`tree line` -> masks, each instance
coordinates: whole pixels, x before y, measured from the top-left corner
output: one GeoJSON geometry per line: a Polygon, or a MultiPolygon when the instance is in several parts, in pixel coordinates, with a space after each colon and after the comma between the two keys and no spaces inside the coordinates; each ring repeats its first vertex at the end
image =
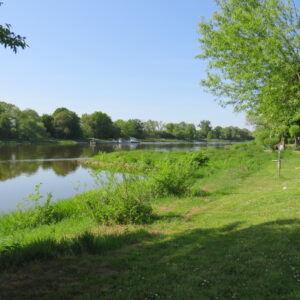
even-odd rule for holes
{"type": "Polygon", "coordinates": [[[211,139],[244,140],[251,139],[251,132],[247,129],[242,129],[233,126],[225,127],[217,126],[213,128],[210,121],[204,120],[200,122],[198,126],[194,124],[185,122],[175,123],[164,123],[160,121],[150,120],[144,122],[138,119],[120,120],[112,121],[111,117],[105,113],[98,111],[91,114],[84,114],[80,117],[74,112],[64,107],[58,108],[51,114],[44,114],[40,116],[37,112],[31,109],[20,110],[17,106],[4,102],[0,102],[0,138],[13,139],[32,140],[46,137],[64,139],[91,138],[106,139],[135,137],[139,139],[153,138],[172,139],[190,140],[211,139]]]}

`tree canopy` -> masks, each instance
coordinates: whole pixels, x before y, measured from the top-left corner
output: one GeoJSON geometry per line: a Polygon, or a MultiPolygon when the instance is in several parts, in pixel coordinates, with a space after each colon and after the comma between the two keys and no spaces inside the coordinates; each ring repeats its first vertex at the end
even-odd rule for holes
{"type": "Polygon", "coordinates": [[[300,41],[299,20],[296,9],[292,0],[215,0],[220,9],[212,17],[209,21],[202,20],[199,25],[201,52],[197,57],[208,61],[207,76],[201,83],[220,100],[222,105],[233,104],[236,111],[251,111],[275,126],[279,124],[289,124],[300,110],[300,41]]]}
{"type": "MultiPolygon", "coordinates": [[[[27,47],[28,46],[26,43],[26,38],[15,33],[11,30],[11,26],[10,24],[6,24],[4,25],[0,25],[0,44],[4,46],[6,48],[10,48],[16,53],[19,47],[23,49],[27,47]]],[[[0,7],[3,3],[4,2],[0,2],[0,7]]]]}
{"type": "Polygon", "coordinates": [[[139,139],[150,138],[192,140],[199,140],[209,138],[236,140],[245,140],[252,139],[251,132],[247,129],[243,129],[233,126],[225,127],[217,126],[212,128],[210,121],[204,120],[199,123],[203,125],[200,130],[196,130],[195,124],[183,122],[175,123],[165,123],[153,120],[143,121],[138,119],[120,120],[113,122],[110,116],[105,113],[98,111],[91,114],[84,114],[80,117],[74,112],[64,107],[58,108],[51,114],[44,114],[40,117],[37,112],[31,109],[20,110],[17,106],[4,102],[0,102],[0,139],[13,139],[32,140],[47,137],[67,139],[91,138],[108,139],[113,139],[135,137],[139,139]]]}
{"type": "Polygon", "coordinates": [[[113,123],[110,117],[105,113],[103,113],[99,111],[98,111],[91,114],[83,114],[81,118],[81,124],[84,131],[84,135],[90,137],[101,138],[105,139],[106,138],[111,138],[114,134],[113,135],[114,131],[113,123]]]}

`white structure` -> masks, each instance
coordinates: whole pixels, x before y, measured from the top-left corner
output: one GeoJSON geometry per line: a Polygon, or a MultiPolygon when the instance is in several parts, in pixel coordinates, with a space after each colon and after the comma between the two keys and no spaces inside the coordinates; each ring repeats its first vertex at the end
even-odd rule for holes
{"type": "Polygon", "coordinates": [[[139,143],[137,139],[133,137],[130,137],[130,143],[139,143]]]}

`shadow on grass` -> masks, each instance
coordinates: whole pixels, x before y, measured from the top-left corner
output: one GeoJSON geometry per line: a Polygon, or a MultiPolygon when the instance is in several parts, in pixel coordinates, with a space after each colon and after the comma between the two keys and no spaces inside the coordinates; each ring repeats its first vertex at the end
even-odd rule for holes
{"type": "MultiPolygon", "coordinates": [[[[106,251],[105,261],[116,266],[120,266],[123,271],[114,276],[99,277],[81,282],[78,291],[83,298],[92,299],[234,299],[300,299],[300,221],[296,219],[285,219],[244,228],[242,223],[236,222],[219,228],[201,229],[187,231],[173,235],[166,239],[142,231],[129,235],[110,237],[95,244],[90,242],[93,236],[81,237],[86,249],[90,247],[92,253],[100,254],[106,251]],[[152,243],[144,243],[127,251],[115,251],[111,253],[107,251],[119,248],[126,244],[147,241],[152,239],[152,243]],[[95,285],[95,280],[101,282],[97,290],[93,289],[95,285]]],[[[38,286],[35,292],[37,296],[39,291],[50,294],[54,292],[58,295],[64,295],[58,283],[53,279],[51,283],[47,282],[38,286]]],[[[73,249],[72,253],[82,253],[77,241],[73,240],[71,245],[66,249],[73,249]]],[[[68,254],[70,250],[62,251],[59,244],[48,244],[57,251],[57,255],[68,254]]],[[[1,262],[8,257],[11,261],[15,255],[15,250],[9,249],[6,256],[1,256],[1,262]]],[[[27,251],[33,258],[35,244],[28,246],[27,251]]],[[[28,297],[32,295],[30,290],[26,291],[28,297]]]]}
{"type": "Polygon", "coordinates": [[[300,299],[300,221],[296,219],[285,219],[244,228],[242,223],[236,222],[217,229],[200,229],[189,231],[175,235],[171,240],[152,244],[129,254],[126,258],[127,263],[125,267],[132,271],[120,275],[114,282],[108,280],[106,284],[107,292],[103,299],[154,299],[156,294],[162,299],[285,299],[300,299]],[[117,285],[123,292],[113,294],[113,289],[117,285]],[[124,294],[124,286],[133,287],[124,294]]]}
{"type": "Polygon", "coordinates": [[[41,240],[38,240],[26,245],[14,244],[9,246],[5,246],[3,250],[0,253],[0,269],[3,270],[11,267],[23,265],[31,261],[55,259],[63,256],[67,256],[87,254],[103,254],[111,250],[115,250],[131,244],[143,241],[151,240],[160,236],[151,234],[144,230],[139,230],[131,233],[116,234],[98,235],[88,232],[86,232],[72,239],[63,239],[59,241],[50,238],[41,240]]]}
{"type": "Polygon", "coordinates": [[[179,221],[185,218],[184,217],[184,216],[170,212],[164,215],[158,215],[156,213],[153,217],[153,221],[165,222],[167,223],[178,220],[179,221]]]}

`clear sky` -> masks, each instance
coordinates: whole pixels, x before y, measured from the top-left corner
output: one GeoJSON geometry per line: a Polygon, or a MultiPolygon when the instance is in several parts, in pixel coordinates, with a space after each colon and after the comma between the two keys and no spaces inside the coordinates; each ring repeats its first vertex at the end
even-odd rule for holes
{"type": "Polygon", "coordinates": [[[0,9],[0,24],[10,23],[16,33],[26,36],[30,47],[15,54],[8,49],[0,48],[0,101],[12,103],[23,109],[31,108],[40,113],[51,113],[58,107],[66,107],[80,114],[102,111],[110,115],[113,120],[134,118],[160,120],[166,122],[177,122],[184,121],[198,124],[200,120],[209,119],[213,125],[245,127],[245,115],[233,113],[232,107],[222,108],[214,101],[212,95],[205,93],[199,82],[205,75],[205,63],[195,58],[199,51],[197,25],[202,16],[208,18],[216,8],[213,0],[60,0],[43,1],[39,0],[3,0],[4,4],[0,9]]]}

